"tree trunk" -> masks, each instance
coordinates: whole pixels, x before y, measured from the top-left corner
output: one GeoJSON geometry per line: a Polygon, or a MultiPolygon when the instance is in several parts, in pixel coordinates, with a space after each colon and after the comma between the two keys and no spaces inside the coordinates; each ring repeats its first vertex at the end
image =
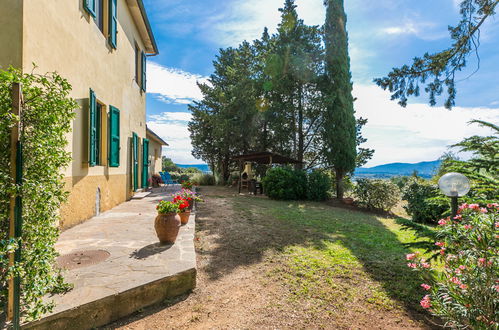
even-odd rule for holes
{"type": "MultiPolygon", "coordinates": [[[[303,117],[303,113],[302,92],[302,87],[301,84],[299,88],[298,101],[298,144],[297,159],[301,162],[303,161],[304,155],[304,141],[303,122],[304,118],[303,117]]],[[[298,169],[303,169],[303,163],[298,163],[300,164],[296,164],[295,168],[298,169]]]]}
{"type": "Polygon", "coordinates": [[[337,199],[342,200],[344,196],[344,187],[343,182],[344,174],[342,170],[337,169],[335,170],[336,176],[336,193],[337,199]]]}

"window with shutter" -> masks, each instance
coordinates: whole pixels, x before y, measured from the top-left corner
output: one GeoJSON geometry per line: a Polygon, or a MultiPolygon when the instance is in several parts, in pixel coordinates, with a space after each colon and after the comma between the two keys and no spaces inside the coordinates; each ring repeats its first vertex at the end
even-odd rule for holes
{"type": "Polygon", "coordinates": [[[96,97],[94,91],[90,88],[89,107],[89,166],[93,166],[97,165],[97,106],[97,102],[96,97]]]}
{"type": "Polygon", "coordinates": [[[109,0],[109,42],[112,47],[116,49],[117,45],[117,28],[118,24],[117,17],[117,0],[109,0]]]}
{"type": "Polygon", "coordinates": [[[91,16],[96,17],[96,0],[83,0],[85,10],[86,10],[91,16]]]}
{"type": "Polygon", "coordinates": [[[118,167],[120,164],[120,110],[110,105],[109,130],[109,167],[118,167]]]}
{"type": "Polygon", "coordinates": [[[146,56],[144,52],[142,52],[141,55],[141,71],[142,75],[141,80],[141,89],[144,91],[146,91],[146,56]]]}

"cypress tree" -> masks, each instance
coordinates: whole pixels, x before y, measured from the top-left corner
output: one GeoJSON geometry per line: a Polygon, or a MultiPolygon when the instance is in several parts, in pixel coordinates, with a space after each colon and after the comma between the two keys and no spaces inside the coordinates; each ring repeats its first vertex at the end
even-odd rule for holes
{"type": "Polygon", "coordinates": [[[327,163],[334,168],[336,176],[336,182],[337,198],[342,199],[344,194],[343,183],[344,177],[355,169],[356,155],[356,121],[354,115],[350,66],[350,61],[348,53],[348,38],[346,28],[346,17],[343,0],[325,0],[326,9],[326,19],[324,29],[324,41],[326,50],[325,63],[325,75],[324,94],[327,100],[326,104],[327,110],[325,115],[324,132],[324,153],[327,163]]]}

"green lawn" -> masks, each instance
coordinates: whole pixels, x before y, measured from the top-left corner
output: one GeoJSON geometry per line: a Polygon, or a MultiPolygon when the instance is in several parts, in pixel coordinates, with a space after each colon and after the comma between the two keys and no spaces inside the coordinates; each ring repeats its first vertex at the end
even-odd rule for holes
{"type": "Polygon", "coordinates": [[[267,237],[268,242],[259,242],[261,250],[271,250],[275,253],[266,253],[268,263],[275,264],[268,273],[269,277],[278,281],[289,289],[291,300],[306,300],[313,309],[324,312],[331,311],[326,307],[334,305],[336,313],[346,310],[371,308],[386,311],[398,309],[407,313],[421,312],[418,303],[424,293],[419,287],[421,280],[406,265],[405,255],[416,250],[405,245],[426,240],[417,237],[414,231],[400,225],[408,220],[383,217],[364,212],[332,207],[323,203],[305,202],[286,202],[246,196],[232,197],[235,211],[249,222],[253,221],[261,234],[267,237]]]}

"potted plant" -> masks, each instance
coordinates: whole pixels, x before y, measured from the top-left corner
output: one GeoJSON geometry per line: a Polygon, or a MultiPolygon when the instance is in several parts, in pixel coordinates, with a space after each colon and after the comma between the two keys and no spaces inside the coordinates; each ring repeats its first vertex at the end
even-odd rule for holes
{"type": "Polygon", "coordinates": [[[151,180],[152,186],[155,188],[159,187],[163,182],[159,174],[153,174],[150,180],[151,180]]]}
{"type": "Polygon", "coordinates": [[[182,183],[181,184],[182,188],[192,190],[193,184],[191,181],[185,180],[180,182],[182,183]]]}
{"type": "Polygon", "coordinates": [[[196,192],[193,191],[189,189],[184,188],[175,196],[179,196],[183,199],[189,202],[189,210],[192,210],[194,202],[201,202],[203,201],[196,192]]]}
{"type": "Polygon", "coordinates": [[[188,223],[189,218],[191,211],[189,208],[189,202],[178,195],[174,197],[173,202],[177,203],[179,208],[179,212],[178,214],[180,218],[181,224],[184,225],[188,223]]]}
{"type": "Polygon", "coordinates": [[[156,207],[158,214],[155,220],[155,228],[158,238],[161,243],[170,244],[174,244],[178,234],[181,225],[180,218],[177,214],[179,211],[179,206],[177,202],[161,200],[156,207]]]}

